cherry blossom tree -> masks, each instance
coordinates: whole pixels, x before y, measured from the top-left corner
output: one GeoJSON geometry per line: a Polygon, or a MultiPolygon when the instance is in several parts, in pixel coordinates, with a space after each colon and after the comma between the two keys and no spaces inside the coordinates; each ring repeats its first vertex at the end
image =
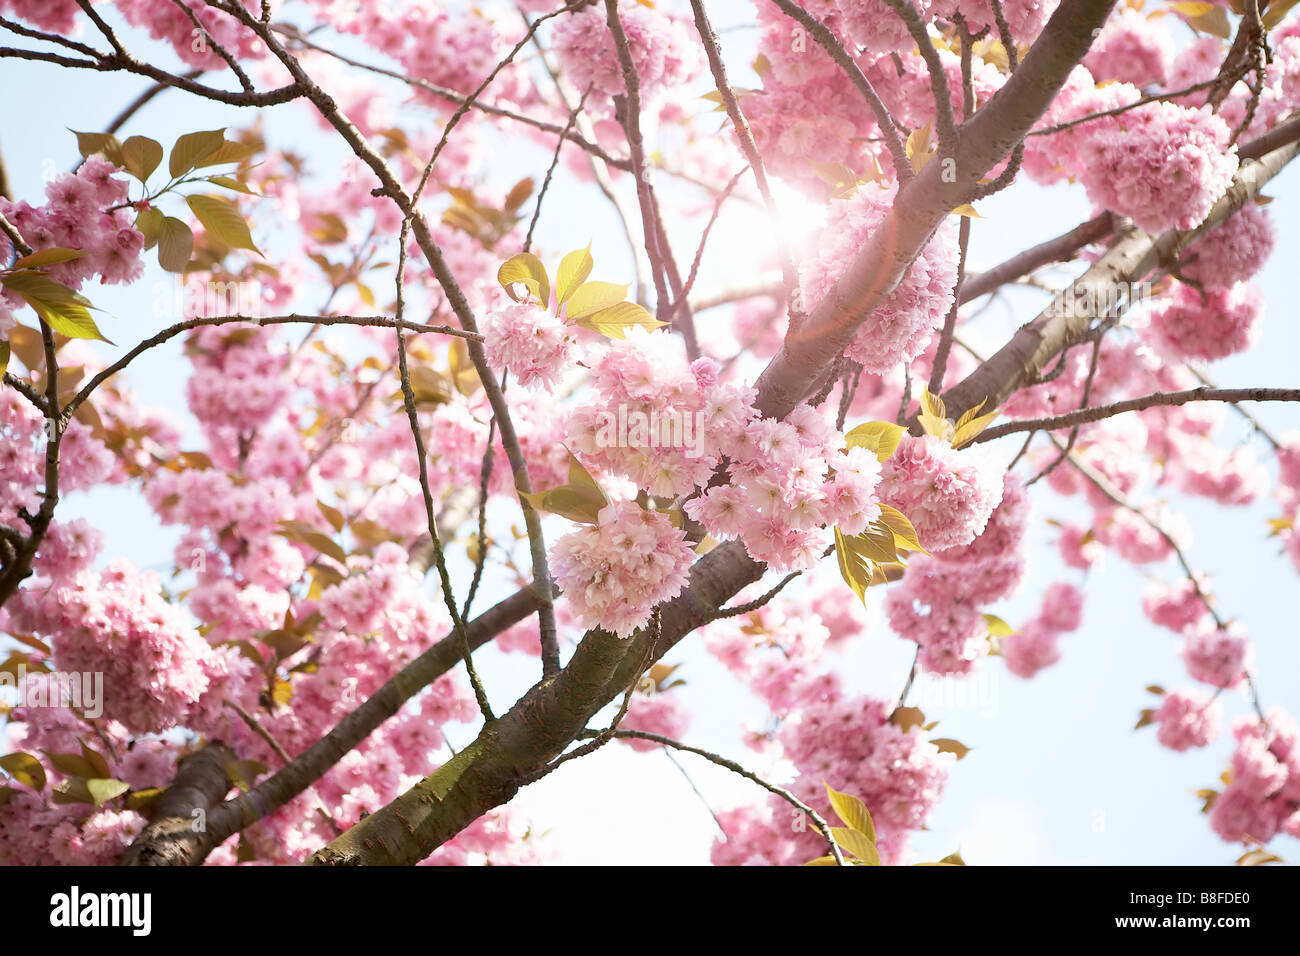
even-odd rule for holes
{"type": "Polygon", "coordinates": [[[142,93],[95,129],[48,134],[64,167],[39,195],[13,195],[0,175],[0,640],[7,697],[0,793],[0,863],[537,863],[546,857],[512,800],[525,787],[606,745],[691,754],[752,781],[751,802],[719,813],[715,864],[900,864],[968,751],[908,700],[918,674],[958,681],[998,668],[1023,681],[1067,661],[1089,601],[1088,568],[1103,555],[1156,572],[1138,613],[1180,637],[1182,677],[1137,718],[1154,748],[1201,749],[1223,737],[1228,696],[1246,694],[1221,781],[1202,791],[1207,825],[1247,863],[1270,862],[1300,830],[1300,724],[1264,691],[1252,638],[1188,556],[1192,526],[1170,494],[1236,507],[1273,498],[1277,519],[1253,535],[1250,560],[1300,562],[1300,432],[1273,437],[1250,409],[1300,401],[1300,387],[1214,384],[1212,363],[1255,347],[1266,304],[1253,282],[1276,243],[1264,188],[1300,153],[1300,20],[1287,0],[1160,3],[1146,0],[750,0],[747,48],[714,30],[715,0],[529,0],[463,9],[403,0],[0,0],[1,57],[25,73],[138,76],[142,93]],[[742,731],[750,754],[697,747],[673,655],[692,647],[712,656],[754,703],[742,731]],[[979,248],[983,201],[1047,185],[1084,196],[1095,214],[1026,249],[979,248]],[[142,567],[63,500],[106,485],[135,493],[178,542],[163,573],[142,567]],[[897,696],[864,696],[837,662],[867,632],[870,606],[915,656],[897,696]],[[997,613],[1022,582],[1038,506],[1066,501],[1082,519],[1047,526],[1060,566],[1026,620],[997,613]],[[158,273],[182,292],[152,325],[121,322],[93,305],[113,285],[146,302],[158,273]],[[184,369],[184,396],[161,408],[132,393],[133,362],[163,351],[184,369]],[[199,101],[228,108],[227,127],[151,137],[149,117],[199,101]],[[991,351],[978,347],[989,306],[1015,286],[1039,297],[991,351]],[[535,661],[531,686],[512,701],[474,652],[488,646],[535,661]],[[1228,415],[1250,420],[1268,455],[1223,440],[1228,415]],[[569,250],[547,234],[589,220],[591,244],[569,250]],[[286,130],[286,115],[315,124],[310,148],[286,130]],[[449,724],[472,727],[467,746],[449,743],[449,724]]]}

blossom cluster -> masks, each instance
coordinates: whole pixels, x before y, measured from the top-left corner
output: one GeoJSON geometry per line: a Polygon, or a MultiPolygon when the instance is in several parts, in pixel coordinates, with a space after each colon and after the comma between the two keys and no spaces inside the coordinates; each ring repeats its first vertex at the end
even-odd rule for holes
{"type": "MultiPolygon", "coordinates": [[[[41,268],[52,279],[76,290],[96,275],[103,284],[128,284],[142,275],[144,237],[127,222],[127,211],[119,208],[128,198],[128,185],[113,164],[99,156],[91,156],[72,174],[60,174],[46,184],[46,204],[39,206],[0,197],[0,211],[35,252],[51,248],[77,249],[82,256],[41,268]]],[[[15,323],[14,314],[23,303],[14,292],[0,291],[0,332],[5,332],[15,323]]],[[[7,260],[12,251],[9,240],[0,233],[0,260],[7,260]]]]}

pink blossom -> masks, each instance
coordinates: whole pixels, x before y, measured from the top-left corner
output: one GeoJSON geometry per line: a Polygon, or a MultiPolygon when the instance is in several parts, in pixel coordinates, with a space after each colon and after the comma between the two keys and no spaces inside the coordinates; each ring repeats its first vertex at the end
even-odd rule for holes
{"type": "Polygon", "coordinates": [[[1190,748],[1206,746],[1218,739],[1223,712],[1221,701],[1193,688],[1163,694],[1160,707],[1155,710],[1151,720],[1158,725],[1157,740],[1161,745],[1176,751],[1183,751],[1190,748]]]}
{"type": "Polygon", "coordinates": [[[597,526],[581,528],[560,538],[551,548],[551,561],[555,579],[584,628],[602,627],[626,639],[649,621],[652,610],[661,602],[677,595],[683,589],[694,554],[683,532],[673,527],[664,514],[646,511],[633,502],[613,502],[600,511],[597,526]]]}

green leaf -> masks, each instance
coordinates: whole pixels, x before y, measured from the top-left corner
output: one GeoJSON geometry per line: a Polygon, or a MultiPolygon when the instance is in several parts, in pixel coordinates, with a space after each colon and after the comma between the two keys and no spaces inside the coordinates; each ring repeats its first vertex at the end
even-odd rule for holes
{"type": "Polygon", "coordinates": [[[569,299],[586,280],[592,271],[594,263],[589,244],[586,249],[570,252],[562,260],[559,267],[556,286],[557,300],[560,305],[565,304],[569,299]]]}
{"type": "Polygon", "coordinates": [[[1295,5],[1298,0],[1272,0],[1268,5],[1262,16],[1262,24],[1266,30],[1271,30],[1278,25],[1295,5]]]}
{"type": "Polygon", "coordinates": [[[120,167],[124,166],[122,154],[122,145],[118,139],[111,134],[96,132],[84,132],[72,131],[77,138],[79,150],[84,159],[100,152],[111,162],[120,167]]]}
{"type": "Polygon", "coordinates": [[[933,157],[935,152],[934,148],[931,144],[931,126],[927,122],[924,126],[912,131],[908,136],[905,145],[905,152],[914,172],[919,174],[933,157]]]}
{"type": "Polygon", "coordinates": [[[1000,414],[997,409],[983,416],[978,416],[978,412],[984,405],[986,400],[982,400],[978,405],[964,413],[956,422],[952,442],[953,448],[959,448],[971,441],[983,431],[1000,414]]]}
{"type": "Polygon", "coordinates": [[[860,599],[865,607],[865,590],[870,585],[872,576],[872,567],[850,544],[850,540],[836,527],[834,533],[837,559],[841,576],[860,599]]]}
{"type": "Polygon", "coordinates": [[[216,130],[195,132],[180,135],[173,146],[169,158],[169,172],[173,179],[199,166],[201,161],[209,158],[225,144],[225,128],[216,130]]]}
{"type": "Polygon", "coordinates": [[[51,247],[33,253],[17,260],[13,265],[13,269],[33,268],[76,260],[84,256],[86,252],[77,249],[58,247],[51,247]]]}
{"type": "Polygon", "coordinates": [[[26,301],[54,331],[71,338],[96,339],[109,342],[100,332],[89,312],[90,302],[77,292],[40,274],[33,272],[16,272],[4,276],[0,282],[6,290],[14,293],[26,301]]]}
{"type": "Polygon", "coordinates": [[[667,324],[656,320],[648,311],[638,304],[630,302],[623,302],[578,320],[576,324],[612,339],[620,339],[625,338],[627,330],[637,326],[652,331],[667,324]]]}
{"type": "Polygon", "coordinates": [[[887,461],[896,450],[906,429],[902,426],[891,422],[879,421],[870,421],[857,426],[845,434],[846,448],[864,447],[876,454],[880,463],[887,461]]]}
{"type": "Polygon", "coordinates": [[[0,376],[2,376],[7,370],[11,352],[9,343],[6,338],[5,340],[0,340],[0,376]]]}
{"type": "Polygon", "coordinates": [[[608,505],[608,500],[600,486],[577,457],[565,447],[569,457],[569,484],[576,489],[586,492],[608,505]]]}
{"type": "Polygon", "coordinates": [[[111,775],[109,767],[104,757],[81,741],[80,744],[82,756],[90,765],[93,769],[91,776],[103,778],[109,778],[111,775]]]}
{"type": "Polygon", "coordinates": [[[121,153],[124,165],[128,172],[143,184],[162,161],[163,147],[155,140],[142,136],[132,136],[122,144],[121,153]]]}
{"type": "Polygon", "coordinates": [[[87,778],[79,776],[71,776],[62,781],[54,787],[51,797],[53,803],[61,805],[77,803],[93,803],[93,798],[87,786],[87,778]]]}
{"type": "Polygon", "coordinates": [[[96,807],[101,806],[108,801],[130,790],[130,785],[122,781],[113,779],[91,778],[86,781],[86,787],[96,807]]]}
{"type": "Polygon", "coordinates": [[[167,216],[159,221],[157,239],[159,264],[166,272],[183,273],[189,262],[192,254],[194,242],[193,234],[189,226],[178,218],[167,216]]]}
{"type": "Polygon", "coordinates": [[[536,256],[529,253],[520,253],[506,260],[498,270],[498,281],[509,296],[516,302],[521,301],[514,291],[514,284],[523,284],[537,301],[542,308],[549,308],[550,292],[549,279],[543,264],[536,256]]]}
{"type": "Polygon", "coordinates": [[[603,497],[597,498],[587,491],[569,485],[565,485],[542,493],[532,493],[518,492],[519,496],[536,510],[557,514],[576,522],[590,524],[597,524],[599,511],[607,504],[603,497]]]}
{"type": "Polygon", "coordinates": [[[280,521],[277,533],[291,541],[305,545],[346,565],[347,555],[338,543],[322,532],[305,523],[290,521],[280,521]]]}
{"type": "Polygon", "coordinates": [[[890,531],[897,547],[904,548],[908,550],[929,554],[919,541],[918,533],[908,518],[898,510],[884,503],[879,503],[881,514],[875,525],[882,526],[890,531]]]}
{"type": "Polygon", "coordinates": [[[151,814],[153,803],[163,792],[162,788],[154,787],[128,793],[126,803],[126,808],[146,816],[151,814]]]}
{"type": "Polygon", "coordinates": [[[831,832],[835,841],[840,847],[868,865],[873,866],[881,866],[879,854],[873,841],[859,831],[843,827],[832,827],[831,832]]]}
{"type": "Polygon", "coordinates": [[[966,864],[959,851],[955,851],[938,862],[944,864],[958,866],[965,866],[966,864]]]}
{"type": "Polygon", "coordinates": [[[985,613],[983,616],[985,622],[990,636],[999,638],[1011,636],[1016,633],[1015,629],[1010,626],[1007,622],[998,616],[993,614],[985,613]]]}
{"type": "Polygon", "coordinates": [[[876,837],[873,821],[865,804],[857,797],[837,791],[824,783],[832,806],[842,821],[851,828],[862,833],[874,844],[876,837]]]}
{"type": "Polygon", "coordinates": [[[149,207],[138,211],[134,226],[145,238],[145,250],[151,249],[157,243],[164,216],[160,210],[154,207],[149,207]]]}
{"type": "Polygon", "coordinates": [[[944,402],[940,397],[933,395],[927,389],[922,392],[918,417],[923,429],[927,434],[947,440],[952,436],[951,424],[946,417],[946,411],[944,402]]]}
{"type": "Polygon", "coordinates": [[[806,862],[803,866],[837,866],[839,865],[833,856],[825,855],[806,862]]]}
{"type": "Polygon", "coordinates": [[[586,283],[570,293],[565,315],[571,320],[578,320],[622,303],[626,298],[629,286],[597,281],[586,283]]]}
{"type": "Polygon", "coordinates": [[[231,177],[225,176],[215,175],[206,177],[206,181],[222,187],[249,195],[257,196],[259,194],[240,181],[231,177]]]}
{"type": "Polygon", "coordinates": [[[40,791],[44,789],[46,782],[46,775],[44,769],[39,760],[29,753],[17,752],[0,757],[0,767],[10,774],[13,778],[34,790],[40,791]]]}
{"type": "Polygon", "coordinates": [[[54,767],[66,775],[74,776],[91,777],[96,775],[96,769],[83,755],[68,753],[50,753],[46,751],[46,756],[54,767]]]}
{"type": "Polygon", "coordinates": [[[194,168],[198,169],[241,162],[255,155],[256,151],[254,147],[243,143],[228,141],[224,141],[215,151],[196,162],[194,168]]]}
{"type": "Polygon", "coordinates": [[[253,242],[248,226],[234,205],[215,196],[194,195],[185,197],[186,202],[207,231],[224,244],[232,248],[250,250],[260,255],[260,251],[253,242]]]}
{"type": "Polygon", "coordinates": [[[1172,8],[1182,14],[1188,25],[1198,32],[1207,33],[1225,40],[1232,36],[1232,29],[1225,10],[1210,3],[1193,2],[1171,3],[1172,8]]]}

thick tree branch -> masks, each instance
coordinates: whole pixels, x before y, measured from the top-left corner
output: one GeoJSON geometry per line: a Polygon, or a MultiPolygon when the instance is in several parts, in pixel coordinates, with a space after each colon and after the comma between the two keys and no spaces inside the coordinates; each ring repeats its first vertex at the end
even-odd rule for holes
{"type": "MultiPolygon", "coordinates": [[[[416,694],[454,667],[463,658],[460,642],[452,635],[440,640],[396,674],[322,738],[266,780],[216,807],[211,806],[229,789],[228,785],[205,803],[199,800],[204,794],[183,791],[175,801],[155,804],[152,822],[123,857],[123,865],[145,865],[152,862],[171,865],[199,865],[213,849],[235,833],[278,810],[308,788],[416,694]],[[192,829],[194,808],[209,809],[203,830],[192,829]]],[[[536,611],[539,604],[532,589],[524,587],[465,625],[470,648],[476,649],[536,611]]],[[[164,797],[183,782],[180,776],[164,797]]]]}
{"type": "Polygon", "coordinates": [[[1114,0],[1064,0],[1009,81],[958,131],[954,182],[945,182],[941,163],[928,163],[919,175],[900,190],[888,219],[872,236],[848,270],[808,318],[790,335],[758,380],[758,408],[765,416],[781,418],[794,408],[822,378],[825,368],[842,352],[862,323],[897,285],[945,217],[965,201],[981,179],[1017,145],[1049,105],[1070,72],[1088,50],[1094,28],[1101,28],[1114,5],[1114,0]]]}
{"type": "MultiPolygon", "coordinates": [[[[1115,289],[1138,283],[1155,269],[1172,267],[1190,245],[1228,219],[1300,153],[1300,124],[1288,124],[1291,140],[1256,159],[1244,160],[1233,182],[1202,223],[1189,231],[1169,230],[1156,238],[1131,225],[1113,242],[1107,253],[1057,297],[1039,316],[1021,328],[1007,344],[943,397],[949,414],[955,417],[983,402],[986,409],[996,408],[1014,391],[1033,380],[1057,354],[1083,340],[1091,330],[1091,311],[1078,306],[1083,301],[1107,301],[1115,289]]],[[[1033,49],[1025,62],[1027,67],[1033,55],[1033,49]]]]}

